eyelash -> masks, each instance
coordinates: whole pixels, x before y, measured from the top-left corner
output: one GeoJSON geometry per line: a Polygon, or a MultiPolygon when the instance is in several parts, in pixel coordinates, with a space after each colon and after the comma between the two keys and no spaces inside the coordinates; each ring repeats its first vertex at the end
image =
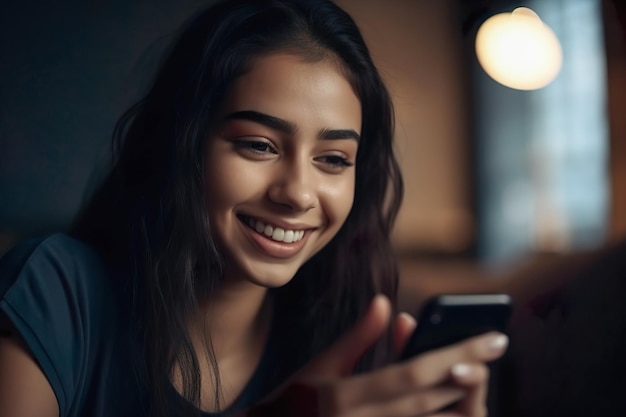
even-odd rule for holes
{"type": "Polygon", "coordinates": [[[235,140],[233,142],[236,148],[259,155],[267,153],[278,154],[277,150],[269,143],[264,141],[242,140],[235,140]]]}
{"type": "MultiPolygon", "coordinates": [[[[246,140],[234,140],[233,142],[236,149],[239,149],[257,155],[263,155],[267,153],[278,154],[277,149],[272,146],[272,144],[264,141],[246,140]]],[[[345,168],[354,166],[354,163],[350,162],[347,158],[337,155],[328,155],[315,158],[315,159],[335,169],[345,168]]]]}
{"type": "Polygon", "coordinates": [[[336,155],[330,155],[328,156],[323,156],[315,159],[320,160],[322,160],[327,164],[334,168],[339,168],[350,167],[355,165],[346,158],[336,155]]]}

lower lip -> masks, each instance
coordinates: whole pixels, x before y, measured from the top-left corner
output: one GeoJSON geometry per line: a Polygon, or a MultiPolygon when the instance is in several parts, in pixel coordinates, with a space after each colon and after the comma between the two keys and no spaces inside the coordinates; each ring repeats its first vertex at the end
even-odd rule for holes
{"type": "Polygon", "coordinates": [[[279,242],[259,233],[242,223],[242,225],[250,237],[257,248],[258,248],[267,255],[271,257],[285,259],[295,256],[304,246],[309,235],[309,232],[305,232],[303,238],[296,242],[291,243],[279,242]]]}

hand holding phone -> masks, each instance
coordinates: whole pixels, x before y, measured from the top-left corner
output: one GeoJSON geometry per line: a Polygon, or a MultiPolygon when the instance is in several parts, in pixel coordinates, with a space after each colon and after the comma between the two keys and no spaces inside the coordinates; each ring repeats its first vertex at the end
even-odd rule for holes
{"type": "MultiPolygon", "coordinates": [[[[485,364],[501,356],[505,347],[493,349],[493,337],[478,337],[460,344],[453,348],[432,353],[415,359],[356,374],[350,373],[358,360],[387,331],[392,308],[389,300],[383,296],[376,296],[362,317],[332,345],[314,358],[266,401],[245,412],[247,416],[290,416],[349,415],[358,414],[399,416],[418,415],[432,415],[445,410],[456,415],[475,416],[484,416],[489,375],[485,364]],[[466,364],[470,367],[469,372],[454,380],[455,384],[450,383],[451,371],[457,364],[466,364]]],[[[430,330],[424,330],[425,320],[420,325],[419,334],[428,336],[430,330]]],[[[433,304],[449,305],[452,300],[447,299],[433,304]]],[[[406,340],[407,330],[398,341],[406,340]]],[[[451,316],[445,315],[445,322],[450,323],[451,316]]],[[[420,335],[416,342],[423,340],[420,335]]]]}

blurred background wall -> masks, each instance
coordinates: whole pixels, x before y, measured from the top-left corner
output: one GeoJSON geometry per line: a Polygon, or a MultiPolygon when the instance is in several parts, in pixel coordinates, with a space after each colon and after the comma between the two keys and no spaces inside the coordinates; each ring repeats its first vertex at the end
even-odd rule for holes
{"type": "MultiPolygon", "coordinates": [[[[488,274],[487,265],[507,265],[537,253],[571,253],[596,249],[626,234],[626,173],[624,109],[626,104],[624,39],[616,10],[617,0],[549,0],[512,2],[508,0],[337,0],[358,22],[395,100],[397,115],[397,146],[406,182],[406,197],[394,234],[396,249],[409,264],[424,260],[420,265],[446,265],[444,271],[417,271],[415,275],[457,274],[467,276],[488,274]],[[564,56],[563,70],[552,84],[538,91],[516,91],[492,81],[477,64],[473,43],[478,26],[490,15],[522,5],[533,7],[561,39],[564,56]]],[[[85,194],[98,180],[108,157],[111,132],[117,117],[144,92],[163,51],[175,35],[177,27],[208,1],[117,0],[96,4],[75,1],[49,2],[28,0],[7,5],[0,18],[0,254],[22,238],[64,229],[82,203],[85,194]]]]}
{"type": "Polygon", "coordinates": [[[396,145],[406,184],[406,193],[403,208],[399,216],[394,237],[398,249],[404,251],[450,252],[463,251],[471,247],[476,225],[471,210],[472,181],[471,176],[470,146],[471,132],[468,109],[470,105],[468,68],[465,62],[461,29],[457,24],[455,4],[452,0],[432,1],[398,0],[390,2],[371,0],[338,0],[340,4],[356,19],[361,28],[375,60],[392,93],[397,115],[396,145]]]}
{"type": "Polygon", "coordinates": [[[108,161],[111,135],[114,124],[123,111],[139,98],[150,81],[153,69],[159,63],[161,50],[170,42],[177,28],[206,2],[196,1],[129,1],[117,0],[101,3],[70,1],[55,2],[28,0],[4,4],[0,19],[0,49],[2,53],[0,68],[0,237],[0,252],[22,237],[53,232],[65,228],[84,199],[84,195],[97,181],[102,167],[108,161]]]}

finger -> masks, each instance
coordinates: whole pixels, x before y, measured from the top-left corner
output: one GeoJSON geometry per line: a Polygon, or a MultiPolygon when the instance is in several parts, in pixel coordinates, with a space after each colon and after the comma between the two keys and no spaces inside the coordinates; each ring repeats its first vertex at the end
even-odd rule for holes
{"type": "Polygon", "coordinates": [[[465,416],[472,417],[485,417],[487,413],[486,403],[487,399],[487,391],[489,376],[489,370],[487,366],[474,364],[457,364],[452,367],[451,372],[453,378],[456,383],[467,387],[467,394],[455,409],[465,416]]]}
{"type": "Polygon", "coordinates": [[[507,338],[497,333],[491,333],[486,335],[475,337],[463,342],[444,348],[429,352],[407,361],[394,364],[366,374],[359,375],[345,382],[350,385],[350,392],[362,392],[372,396],[372,400],[387,400],[395,396],[408,394],[417,390],[427,389],[448,382],[451,377],[450,373],[453,366],[460,363],[477,363],[486,362],[502,355],[506,346],[507,338]]]}
{"type": "Polygon", "coordinates": [[[303,372],[304,377],[317,379],[328,377],[345,376],[351,374],[357,362],[370,347],[382,336],[388,325],[391,313],[391,306],[388,298],[382,295],[377,295],[370,304],[369,308],[353,327],[344,334],[341,338],[309,364],[303,372]]]}
{"type": "Polygon", "coordinates": [[[402,312],[398,315],[394,324],[394,330],[393,334],[394,344],[394,350],[396,355],[400,355],[404,349],[408,340],[416,327],[417,323],[413,317],[407,313],[402,312]]]}
{"type": "Polygon", "coordinates": [[[465,390],[453,387],[442,387],[436,389],[428,390],[403,396],[391,401],[387,401],[371,404],[365,404],[349,416],[358,417],[384,417],[389,416],[400,417],[404,416],[409,417],[426,415],[430,416],[437,411],[441,410],[450,405],[461,400],[465,394],[465,390]]]}
{"type": "Polygon", "coordinates": [[[466,340],[447,347],[427,352],[411,360],[410,362],[415,362],[420,369],[421,373],[420,378],[420,382],[427,385],[441,383],[449,378],[452,366],[462,363],[486,363],[501,357],[504,353],[508,344],[508,339],[506,335],[495,332],[491,332],[486,334],[470,338],[466,340]]]}
{"type": "Polygon", "coordinates": [[[489,373],[487,366],[481,363],[460,363],[452,366],[450,373],[453,381],[457,385],[462,386],[471,387],[486,381],[488,379],[489,373]]]}

